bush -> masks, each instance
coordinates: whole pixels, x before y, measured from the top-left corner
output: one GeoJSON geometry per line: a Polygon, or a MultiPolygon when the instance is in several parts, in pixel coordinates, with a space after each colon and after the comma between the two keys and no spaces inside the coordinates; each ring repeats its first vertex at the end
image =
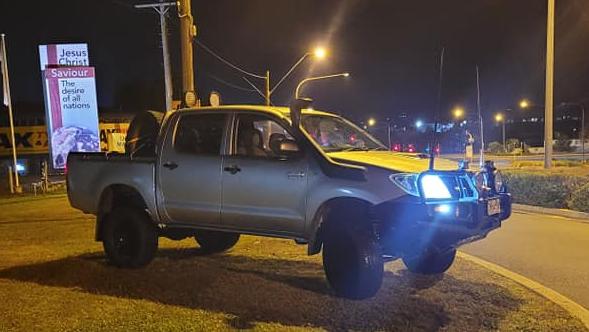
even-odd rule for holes
{"type": "Polygon", "coordinates": [[[571,209],[584,212],[589,212],[589,184],[585,184],[573,192],[568,202],[568,207],[571,209]]]}
{"type": "Polygon", "coordinates": [[[558,132],[557,133],[556,131],[555,136],[554,150],[558,152],[569,152],[573,150],[572,145],[571,147],[572,142],[568,137],[568,136],[558,132]]]}
{"type": "Polygon", "coordinates": [[[506,141],[506,151],[509,153],[513,153],[517,149],[521,150],[521,143],[518,139],[514,138],[511,138],[506,141]]]}
{"type": "Polygon", "coordinates": [[[489,143],[488,147],[488,151],[493,154],[495,154],[504,153],[504,149],[502,144],[498,142],[494,141],[494,142],[489,143]]]}
{"type": "MultiPolygon", "coordinates": [[[[569,201],[572,201],[574,192],[585,186],[589,183],[589,178],[581,176],[577,176],[554,174],[550,175],[523,171],[503,171],[509,189],[512,194],[515,203],[527,204],[552,208],[569,208],[569,201]]],[[[582,203],[575,203],[579,205],[582,203]]]]}
{"type": "MultiPolygon", "coordinates": [[[[536,167],[543,167],[544,162],[542,161],[529,161],[523,160],[525,161],[516,161],[512,162],[511,168],[536,167]]],[[[575,160],[553,160],[551,164],[555,167],[576,167],[581,166],[583,165],[581,161],[575,160]]]]}

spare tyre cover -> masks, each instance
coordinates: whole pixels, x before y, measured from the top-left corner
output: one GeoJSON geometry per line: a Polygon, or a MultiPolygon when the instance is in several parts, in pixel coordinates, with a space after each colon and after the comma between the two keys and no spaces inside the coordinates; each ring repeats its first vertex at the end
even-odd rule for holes
{"type": "Polygon", "coordinates": [[[155,156],[155,148],[162,120],[164,117],[164,113],[155,111],[142,111],[136,115],[131,122],[126,135],[125,152],[134,156],[143,157],[150,157],[155,156]]]}

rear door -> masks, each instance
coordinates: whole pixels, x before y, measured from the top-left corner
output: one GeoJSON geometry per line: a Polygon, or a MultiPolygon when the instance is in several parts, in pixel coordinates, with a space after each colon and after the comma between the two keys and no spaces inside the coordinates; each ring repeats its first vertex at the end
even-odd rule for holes
{"type": "Polygon", "coordinates": [[[222,157],[221,153],[227,126],[228,115],[221,111],[207,113],[192,113],[180,114],[170,128],[166,136],[158,165],[160,194],[164,215],[169,222],[205,225],[218,225],[220,221],[222,157]]]}
{"type": "Polygon", "coordinates": [[[304,228],[305,216],[308,163],[307,158],[303,155],[287,158],[281,157],[275,152],[281,140],[293,138],[279,121],[264,114],[236,113],[230,151],[223,161],[223,188],[222,225],[234,228],[256,231],[269,231],[273,233],[302,234],[304,228]]]}

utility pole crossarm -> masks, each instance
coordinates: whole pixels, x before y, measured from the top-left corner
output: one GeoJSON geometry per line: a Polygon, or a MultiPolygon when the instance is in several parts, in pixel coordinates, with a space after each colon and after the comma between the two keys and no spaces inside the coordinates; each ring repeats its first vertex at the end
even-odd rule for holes
{"type": "Polygon", "coordinates": [[[146,4],[142,4],[134,5],[134,7],[138,9],[151,8],[157,9],[163,6],[164,7],[176,6],[176,2],[157,2],[159,3],[146,4]]]}

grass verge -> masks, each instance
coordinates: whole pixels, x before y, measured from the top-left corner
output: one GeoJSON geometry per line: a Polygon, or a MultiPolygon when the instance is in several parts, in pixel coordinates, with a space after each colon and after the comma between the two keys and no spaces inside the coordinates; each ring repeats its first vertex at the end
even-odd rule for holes
{"type": "Polygon", "coordinates": [[[458,260],[445,276],[421,277],[409,274],[399,262],[388,263],[384,284],[378,295],[370,300],[352,301],[334,297],[324,279],[320,256],[306,257],[304,247],[295,245],[291,241],[244,236],[233,250],[223,255],[203,256],[192,239],[176,242],[162,239],[157,259],[146,268],[137,270],[117,269],[106,264],[99,244],[93,241],[93,218],[68,208],[66,198],[24,201],[0,209],[0,282],[0,331],[106,330],[111,331],[149,330],[168,331],[180,330],[209,331],[245,329],[268,331],[301,330],[380,330],[417,331],[446,330],[451,331],[500,330],[504,331],[541,330],[584,331],[583,325],[555,304],[517,284],[466,261],[458,260]]]}

